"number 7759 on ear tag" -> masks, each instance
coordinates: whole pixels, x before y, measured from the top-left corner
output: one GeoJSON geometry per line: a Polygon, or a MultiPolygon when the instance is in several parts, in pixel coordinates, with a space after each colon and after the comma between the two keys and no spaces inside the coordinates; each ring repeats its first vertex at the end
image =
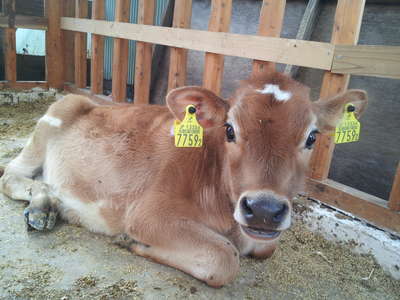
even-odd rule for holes
{"type": "Polygon", "coordinates": [[[359,140],[360,130],[360,122],[356,118],[354,114],[355,107],[350,103],[345,106],[344,114],[338,125],[336,127],[334,136],[335,140],[335,144],[354,142],[359,140]]]}
{"type": "Polygon", "coordinates": [[[202,147],[203,141],[203,129],[198,122],[196,116],[196,109],[194,105],[188,105],[185,110],[185,116],[182,122],[175,120],[174,125],[175,147],[202,147]]]}

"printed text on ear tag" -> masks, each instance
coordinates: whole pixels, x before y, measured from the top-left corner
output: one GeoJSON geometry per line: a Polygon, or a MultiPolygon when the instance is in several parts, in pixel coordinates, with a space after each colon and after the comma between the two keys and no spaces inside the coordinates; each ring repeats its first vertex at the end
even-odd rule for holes
{"type": "Polygon", "coordinates": [[[338,144],[345,143],[354,142],[359,140],[360,130],[360,123],[355,117],[354,113],[355,107],[350,103],[345,106],[344,113],[342,118],[336,127],[335,132],[335,143],[338,144]]]}
{"type": "Polygon", "coordinates": [[[203,129],[197,121],[196,116],[196,109],[194,105],[188,105],[185,110],[185,116],[182,122],[175,120],[174,125],[175,147],[201,147],[203,143],[203,129]]]}

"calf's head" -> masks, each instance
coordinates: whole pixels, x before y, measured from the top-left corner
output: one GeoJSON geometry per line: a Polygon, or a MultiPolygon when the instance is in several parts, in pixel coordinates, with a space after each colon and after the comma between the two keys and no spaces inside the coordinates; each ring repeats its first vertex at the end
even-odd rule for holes
{"type": "Polygon", "coordinates": [[[367,102],[366,92],[359,90],[349,90],[332,98],[312,102],[309,98],[309,88],[279,73],[273,72],[244,81],[230,99],[224,100],[210,91],[200,87],[185,87],[173,90],[167,95],[167,104],[176,118],[183,120],[186,105],[192,104],[196,105],[198,122],[205,128],[205,135],[212,135],[217,138],[217,147],[221,147],[223,154],[223,178],[234,207],[234,218],[239,225],[243,234],[256,240],[272,240],[277,238],[282,231],[290,227],[291,219],[291,200],[303,187],[306,170],[313,147],[319,133],[332,131],[342,116],[345,105],[351,102],[355,107],[355,113],[357,117],[363,112],[367,102]]]}

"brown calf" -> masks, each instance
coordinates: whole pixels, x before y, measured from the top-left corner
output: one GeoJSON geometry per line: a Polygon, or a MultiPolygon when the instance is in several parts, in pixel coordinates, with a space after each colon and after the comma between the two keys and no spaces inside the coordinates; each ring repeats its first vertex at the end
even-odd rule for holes
{"type": "Polygon", "coordinates": [[[213,286],[220,286],[230,282],[239,270],[239,255],[252,255],[258,257],[268,257],[273,253],[281,233],[291,226],[291,199],[301,190],[310,153],[318,131],[332,130],[340,118],[346,103],[352,102],[356,108],[356,114],[360,115],[367,103],[366,93],[359,90],[350,90],[331,99],[313,102],[309,101],[309,88],[279,73],[272,73],[244,81],[231,99],[224,100],[202,87],[184,87],[173,90],[167,96],[167,106],[101,105],[81,96],[69,95],[53,104],[39,121],[33,134],[21,154],[8,165],[0,181],[0,190],[12,199],[31,201],[25,212],[27,224],[37,230],[52,229],[58,214],[71,223],[78,223],[93,231],[119,237],[119,242],[138,254],[177,268],[213,286]],[[196,105],[198,118],[205,131],[203,148],[175,148],[171,130],[175,119],[183,120],[185,108],[190,104],[196,105]]]}

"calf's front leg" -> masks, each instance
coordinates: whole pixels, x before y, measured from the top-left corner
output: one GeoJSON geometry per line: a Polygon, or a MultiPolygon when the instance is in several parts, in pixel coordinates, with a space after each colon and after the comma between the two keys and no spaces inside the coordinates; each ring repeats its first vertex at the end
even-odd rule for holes
{"type": "Polygon", "coordinates": [[[220,287],[232,281],[239,271],[239,253],[235,246],[226,238],[202,224],[184,217],[172,216],[156,218],[143,215],[130,218],[130,222],[127,227],[127,235],[132,239],[130,243],[124,240],[125,246],[138,255],[146,257],[163,264],[171,266],[191,275],[213,287],[220,287]]]}
{"type": "Polygon", "coordinates": [[[29,201],[29,206],[24,210],[25,219],[28,229],[44,230],[45,229],[52,229],[56,223],[58,199],[53,194],[49,186],[42,182],[38,181],[9,172],[6,171],[0,179],[0,193],[1,193],[14,200],[18,200],[29,201]]]}

